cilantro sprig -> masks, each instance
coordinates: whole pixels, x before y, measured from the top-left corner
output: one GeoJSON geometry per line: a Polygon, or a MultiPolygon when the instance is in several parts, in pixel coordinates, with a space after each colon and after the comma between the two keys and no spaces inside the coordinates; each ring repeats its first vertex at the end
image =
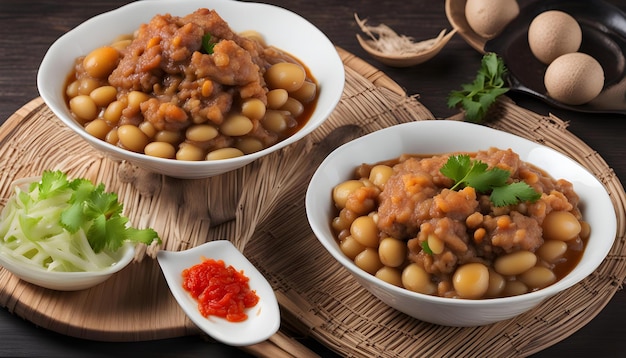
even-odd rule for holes
{"type": "Polygon", "coordinates": [[[468,121],[476,123],[482,122],[491,106],[495,103],[498,97],[506,93],[510,89],[505,84],[504,77],[507,71],[502,58],[491,52],[484,55],[481,62],[481,67],[472,83],[462,85],[462,90],[451,91],[449,95],[447,103],[450,108],[460,107],[465,110],[465,116],[468,121]]]}
{"type": "Polygon", "coordinates": [[[529,185],[523,181],[508,183],[510,172],[497,167],[489,168],[487,164],[479,160],[472,160],[469,155],[463,154],[450,156],[447,161],[440,170],[441,173],[455,182],[451,190],[461,189],[468,186],[472,187],[477,191],[484,194],[490,193],[490,199],[493,204],[498,207],[503,206],[514,205],[522,201],[528,201],[533,202],[539,199],[541,195],[529,185]]]}
{"type": "Polygon", "coordinates": [[[203,51],[207,54],[213,54],[214,51],[214,47],[216,43],[212,42],[212,36],[209,32],[202,37],[202,47],[203,51]]]}
{"type": "Polygon", "coordinates": [[[118,200],[117,194],[112,192],[106,192],[104,184],[95,185],[87,179],[79,178],[69,181],[66,174],[60,171],[44,171],[40,182],[34,184],[38,186],[40,198],[51,198],[58,197],[66,202],[60,202],[58,206],[63,208],[60,213],[59,223],[64,229],[73,234],[81,229],[85,230],[90,247],[97,253],[105,249],[116,251],[127,241],[144,243],[148,245],[154,241],[160,242],[158,235],[153,229],[136,229],[128,225],[128,218],[122,215],[123,205],[118,200]]]}

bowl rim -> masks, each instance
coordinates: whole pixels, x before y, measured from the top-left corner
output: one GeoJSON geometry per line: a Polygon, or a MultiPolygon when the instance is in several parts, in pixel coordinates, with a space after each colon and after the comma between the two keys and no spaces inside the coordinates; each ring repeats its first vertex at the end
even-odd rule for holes
{"type": "MultiPolygon", "coordinates": [[[[56,281],[49,284],[56,287],[65,286],[74,286],[74,282],[68,281],[66,285],[56,280],[76,280],[92,278],[95,279],[106,276],[109,276],[125,268],[134,258],[136,249],[136,245],[130,242],[126,242],[119,248],[120,252],[116,252],[118,259],[111,265],[99,270],[91,271],[50,271],[38,266],[29,264],[13,257],[5,248],[5,246],[0,240],[0,266],[10,272],[26,281],[35,280],[40,281],[45,278],[56,281]]],[[[12,193],[15,187],[26,186],[41,180],[41,176],[31,176],[16,179],[9,184],[11,188],[10,193],[12,193]]],[[[38,285],[46,288],[49,285],[38,285]]]]}
{"type": "MultiPolygon", "coordinates": [[[[136,247],[131,243],[127,242],[118,250],[123,250],[120,254],[120,258],[111,265],[96,271],[49,271],[43,268],[33,265],[27,264],[18,260],[6,253],[3,244],[0,244],[0,266],[4,268],[17,276],[27,278],[41,278],[45,276],[50,279],[73,279],[94,278],[104,276],[111,275],[125,268],[134,258],[136,247]]],[[[72,285],[72,282],[68,282],[68,285],[72,285]]]]}
{"type": "MultiPolygon", "coordinates": [[[[91,145],[95,145],[115,156],[128,158],[136,163],[149,162],[159,166],[165,165],[177,170],[210,167],[214,165],[243,165],[283,148],[305,137],[321,125],[330,115],[341,99],[345,80],[342,60],[329,38],[318,28],[302,16],[282,7],[258,2],[242,2],[230,0],[210,0],[200,3],[194,0],[145,0],[130,3],[87,19],[61,36],[51,45],[41,61],[37,75],[37,86],[40,96],[57,117],[91,145]],[[63,97],[63,84],[48,84],[46,76],[53,71],[64,71],[55,67],[54,58],[63,58],[63,49],[84,31],[95,26],[113,23],[116,16],[123,13],[138,13],[149,12],[148,20],[138,20],[134,28],[147,21],[158,14],[173,12],[182,7],[199,8],[213,8],[221,6],[232,7],[248,11],[269,11],[276,16],[280,15],[291,22],[300,24],[307,32],[319,38],[322,46],[317,48],[325,53],[324,68],[336,68],[332,75],[336,82],[329,85],[318,83],[324,94],[320,95],[328,101],[324,107],[319,107],[319,99],[311,117],[300,129],[285,139],[259,151],[238,157],[211,161],[186,161],[152,157],[120,148],[104,141],[94,142],[97,138],[93,137],[75,120],[56,103],[59,96],[63,97]],[[154,5],[158,5],[158,9],[151,10],[154,5]],[[166,12],[159,9],[169,8],[166,12]]],[[[71,69],[72,59],[67,60],[67,74],[71,69]]],[[[94,48],[99,44],[94,41],[94,48]]],[[[313,76],[319,80],[314,71],[313,76]]],[[[224,20],[231,25],[229,19],[224,20]]],[[[113,33],[110,38],[115,38],[113,33]]],[[[306,66],[310,65],[303,61],[306,66]]]]}
{"type": "MultiPolygon", "coordinates": [[[[584,166],[556,150],[508,132],[477,124],[452,120],[425,120],[398,124],[366,134],[340,146],[330,153],[318,167],[312,177],[307,188],[305,203],[307,216],[310,226],[318,240],[337,261],[359,279],[376,286],[380,286],[395,295],[426,301],[446,306],[464,306],[475,307],[494,306],[545,299],[565,290],[578,283],[595,271],[604,260],[614,243],[617,232],[617,219],[614,206],[604,185],[584,166]],[[450,130],[456,130],[463,132],[471,129],[483,132],[486,136],[493,135],[499,135],[514,141],[546,150],[552,153],[589,176],[598,185],[603,189],[603,198],[600,198],[604,204],[610,204],[613,214],[606,218],[605,224],[610,227],[611,240],[606,242],[604,248],[592,263],[591,261],[585,270],[576,270],[580,263],[569,273],[554,284],[538,290],[520,295],[495,298],[486,298],[477,300],[458,298],[454,299],[424,294],[398,287],[379,279],[356,266],[353,261],[343,254],[336,245],[333,236],[330,241],[325,238],[326,234],[320,226],[330,227],[330,221],[324,224],[314,219],[325,215],[314,212],[313,197],[319,194],[313,193],[325,167],[349,148],[358,146],[389,133],[399,134],[418,130],[427,131],[434,126],[441,126],[450,130]],[[573,273],[579,274],[573,278],[573,273]]],[[[319,211],[331,209],[319,208],[319,211]]],[[[545,170],[550,176],[550,169],[545,170]]],[[[590,249],[586,246],[585,251],[590,249]]]]}

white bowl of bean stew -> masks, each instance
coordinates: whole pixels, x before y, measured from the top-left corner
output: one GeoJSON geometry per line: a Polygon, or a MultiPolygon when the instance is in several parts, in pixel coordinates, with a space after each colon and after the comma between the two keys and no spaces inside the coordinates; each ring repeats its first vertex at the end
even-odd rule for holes
{"type": "Polygon", "coordinates": [[[511,134],[476,124],[445,120],[433,120],[400,124],[363,136],[336,149],[320,165],[311,179],[306,196],[306,212],[313,231],[322,245],[362,286],[389,306],[423,321],[449,326],[479,326],[513,318],[530,310],[545,300],[577,284],[597,269],[611,248],[616,234],[616,213],[604,185],[579,163],[552,149],[511,134]],[[503,172],[505,177],[484,187],[480,185],[503,172]]]}
{"type": "Polygon", "coordinates": [[[92,146],[114,160],[124,160],[153,172],[180,178],[204,178],[233,170],[300,140],[323,123],[335,108],[343,91],[345,74],[342,62],[334,46],[322,32],[304,18],[285,9],[267,4],[220,0],[211,0],[200,3],[194,0],[160,0],[135,2],[87,20],[61,37],[50,47],[40,66],[37,79],[40,95],[56,116],[92,146]]]}

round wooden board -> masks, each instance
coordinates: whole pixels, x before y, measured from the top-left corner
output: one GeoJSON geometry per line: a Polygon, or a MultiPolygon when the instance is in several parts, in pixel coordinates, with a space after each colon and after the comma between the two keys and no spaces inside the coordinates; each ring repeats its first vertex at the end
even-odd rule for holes
{"type": "MultiPolygon", "coordinates": [[[[344,356],[408,356],[459,355],[526,356],[562,340],[593,318],[608,302],[626,276],[624,210],[624,190],[614,173],[596,153],[567,131],[565,123],[557,118],[540,116],[522,109],[505,99],[498,104],[497,120],[488,125],[540,142],[569,155],[584,165],[605,184],[614,202],[618,217],[618,236],[610,255],[596,272],[583,282],[528,313],[511,320],[484,327],[464,328],[442,327],[418,321],[387,307],[363,289],[326,253],[309,228],[304,208],[304,195],[309,178],[326,154],[341,144],[361,135],[399,123],[434,119],[429,111],[384,74],[353,55],[338,48],[346,69],[346,85],[341,102],[325,124],[302,141],[239,170],[213,178],[193,180],[181,180],[149,173],[122,162],[115,162],[99,154],[64,127],[38,97],[15,113],[0,129],[0,201],[8,198],[9,183],[16,178],[40,174],[44,169],[58,169],[105,184],[108,190],[117,192],[133,225],[154,227],[164,240],[161,249],[182,250],[210,240],[227,239],[235,243],[269,280],[278,296],[285,325],[311,336],[344,356]]],[[[51,291],[22,282],[0,268],[0,305],[37,325],[67,335],[103,341],[134,341],[168,338],[201,333],[184,314],[171,295],[154,257],[155,250],[143,248],[137,255],[137,261],[104,283],[89,290],[74,292],[51,291]]],[[[280,342],[281,349],[297,356],[305,354],[296,344],[280,342]]],[[[285,339],[280,332],[273,340],[285,339]]]]}

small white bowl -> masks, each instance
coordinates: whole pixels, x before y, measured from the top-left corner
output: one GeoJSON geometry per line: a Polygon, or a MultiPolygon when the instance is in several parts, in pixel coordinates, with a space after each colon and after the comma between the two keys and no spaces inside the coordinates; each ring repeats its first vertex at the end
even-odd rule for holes
{"type": "Polygon", "coordinates": [[[218,240],[209,242],[187,250],[176,252],[162,250],[156,255],[165,278],[173,295],[187,316],[201,329],[207,334],[220,342],[234,346],[242,346],[255,344],[264,341],[277,332],[280,326],[280,311],[275,294],[271,286],[263,276],[232,243],[226,240],[218,240]],[[198,303],[183,287],[182,271],[202,262],[203,258],[218,260],[223,260],[226,266],[232,265],[236,270],[241,270],[249,279],[250,289],[255,291],[260,300],[255,306],[246,310],[248,317],[244,322],[230,322],[223,318],[210,316],[206,317],[202,316],[198,309],[198,303]]]}
{"type": "Polygon", "coordinates": [[[60,272],[50,271],[31,265],[19,261],[4,252],[0,245],[0,265],[17,277],[27,282],[49,289],[61,291],[75,291],[87,289],[97,285],[107,280],[114,274],[126,267],[134,258],[135,250],[135,246],[127,242],[119,251],[119,259],[112,265],[105,269],[99,271],[77,272],[60,272]]]}
{"type": "Polygon", "coordinates": [[[345,75],[343,64],[334,46],[322,32],[301,16],[282,8],[273,5],[227,0],[146,0],[132,3],[92,18],[62,36],[49,48],[38,71],[37,84],[41,97],[56,116],[97,150],[116,160],[126,160],[138,166],[157,173],[180,178],[204,178],[224,173],[244,166],[255,160],[298,141],[321,125],[333,111],[340,99],[343,91],[345,75]],[[236,31],[255,30],[264,36],[267,44],[286,51],[303,62],[317,81],[320,89],[318,101],[312,115],[304,126],[292,136],[266,149],[236,158],[212,161],[182,161],[152,157],[122,149],[92,136],[72,118],[64,96],[67,77],[73,67],[75,59],[102,45],[108,44],[119,35],[132,33],[143,23],[147,23],[154,15],[169,13],[176,16],[184,16],[199,8],[213,9],[236,31]]]}
{"type": "Polygon", "coordinates": [[[318,168],[311,180],[306,195],[306,210],[309,222],[318,239],[331,255],[349,271],[360,284],[388,305],[411,316],[424,321],[447,326],[480,326],[508,319],[525,312],[538,305],[544,300],[574,285],[592,273],[604,259],[612,246],[616,235],[616,214],[610,198],[605,188],[594,176],[578,163],[557,151],[511,134],[475,124],[446,120],[433,120],[401,124],[374,132],[343,145],[331,153],[318,168]],[[331,229],[331,224],[334,214],[331,194],[333,187],[352,176],[354,168],[364,163],[372,163],[395,158],[407,153],[437,154],[458,151],[475,151],[487,149],[492,146],[504,149],[510,148],[520,155],[521,159],[547,171],[554,178],[563,178],[573,183],[575,192],[579,195],[583,217],[591,225],[591,236],[580,262],[568,275],[552,285],[534,292],[503,298],[475,300],[444,298],[417,293],[389,284],[362,270],[340,250],[331,229]]]}
{"type": "MultiPolygon", "coordinates": [[[[46,288],[61,291],[74,291],[86,289],[97,285],[105,281],[113,275],[127,266],[134,259],[135,251],[135,245],[131,243],[127,242],[115,253],[116,262],[110,266],[104,269],[96,271],[70,272],[48,271],[35,265],[24,262],[17,259],[0,244],[0,265],[13,274],[24,281],[46,288]]],[[[11,183],[12,188],[20,186],[24,192],[27,192],[30,184],[41,180],[40,176],[19,178],[11,183]]]]}

